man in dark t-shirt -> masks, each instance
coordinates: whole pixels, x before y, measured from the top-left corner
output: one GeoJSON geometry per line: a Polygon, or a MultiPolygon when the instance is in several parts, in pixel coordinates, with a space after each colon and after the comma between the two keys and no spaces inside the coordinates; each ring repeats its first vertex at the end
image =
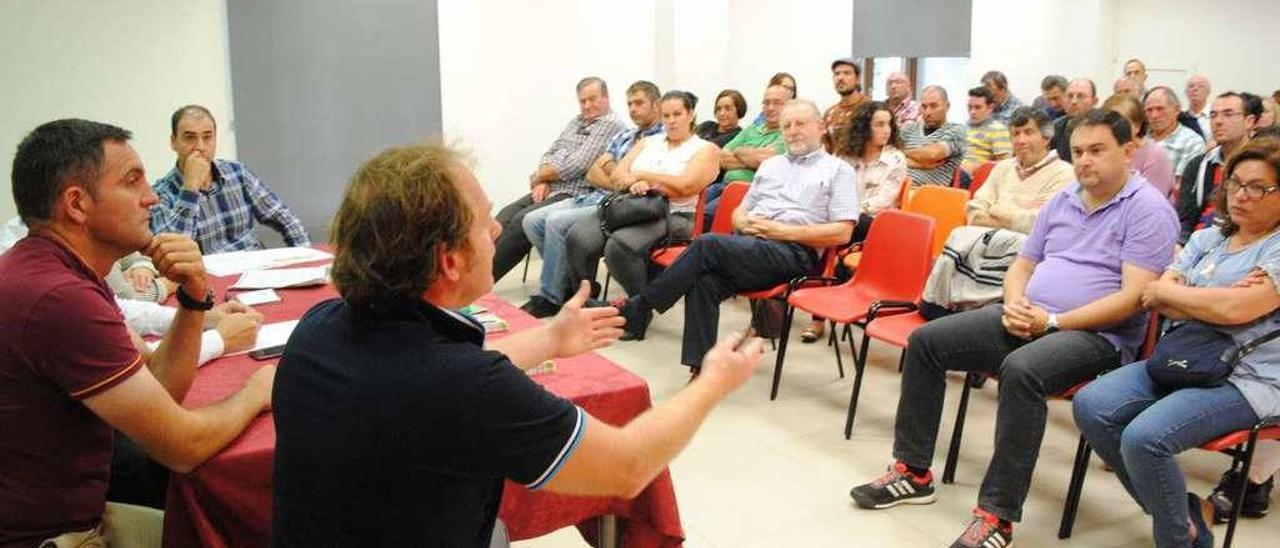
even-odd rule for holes
{"type": "Polygon", "coordinates": [[[423,144],[386,150],[357,170],[335,218],[333,279],[342,297],[319,304],[302,317],[285,350],[273,396],[277,441],[274,467],[273,546],[489,546],[506,478],[530,487],[568,494],[634,497],[682,450],[713,405],[748,378],[764,352],[760,340],[727,339],[706,355],[702,375],[679,394],[619,428],[596,421],[578,407],[544,390],[521,370],[551,358],[572,356],[613,343],[621,334],[622,319],[612,307],[584,308],[588,289],[585,284],[549,323],[501,338],[485,349],[484,328],[456,310],[491,290],[494,242],[501,228],[490,215],[491,204],[475,178],[450,149],[438,144],[423,144]]]}
{"type": "Polygon", "coordinates": [[[136,152],[127,143],[129,131],[86,120],[59,120],[37,127],[19,145],[12,168],[14,196],[20,217],[32,232],[0,257],[0,431],[0,548],[31,547],[49,540],[91,544],[109,535],[109,524],[103,524],[114,428],[132,439],[158,461],[178,471],[189,471],[230,441],[268,404],[273,368],[263,368],[243,390],[216,405],[189,412],[178,405],[194,377],[205,310],[213,307],[198,248],[190,238],[172,234],[152,235],[148,227],[149,207],[156,202],[136,152]],[[118,259],[139,249],[151,258],[162,275],[178,283],[181,309],[157,351],[143,354],[132,342],[104,277],[118,259]]]}

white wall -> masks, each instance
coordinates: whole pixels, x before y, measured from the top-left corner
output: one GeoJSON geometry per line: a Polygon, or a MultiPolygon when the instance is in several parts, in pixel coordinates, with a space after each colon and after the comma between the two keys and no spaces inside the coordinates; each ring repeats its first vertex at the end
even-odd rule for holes
{"type": "Polygon", "coordinates": [[[597,75],[609,82],[613,110],[626,119],[625,88],[636,79],[654,79],[655,5],[652,1],[586,0],[520,3],[495,0],[440,0],[439,7],[442,118],[445,135],[472,151],[478,163],[475,172],[498,208],[528,191],[527,179],[541,156],[572,116],[578,113],[574,85],[582,76],[597,75]]]}
{"type": "Polygon", "coordinates": [[[4,190],[0,194],[0,221],[16,214],[9,185],[13,151],[24,136],[37,125],[57,118],[78,117],[116,124],[134,132],[133,146],[138,150],[151,179],[161,177],[174,163],[168,142],[170,113],[184,103],[203,103],[219,120],[219,156],[233,159],[236,153],[230,88],[225,6],[220,0],[195,0],[176,2],[157,0],[114,0],[110,2],[90,2],[71,0],[6,0],[0,7],[0,65],[5,71],[0,97],[4,115],[0,117],[0,175],[4,190]]]}
{"type": "MultiPolygon", "coordinates": [[[[1047,74],[1058,74],[1070,79],[1085,77],[1095,79],[1103,98],[1109,93],[1111,81],[1098,80],[1110,72],[1098,66],[1099,52],[1109,47],[1100,29],[1102,4],[1112,0],[973,0],[971,51],[968,69],[968,87],[978,86],[982,74],[990,70],[1001,70],[1007,77],[1013,94],[1028,103],[1040,94],[1039,83],[1047,74]]],[[[968,88],[954,91],[962,96],[968,88]]]]}
{"type": "Polygon", "coordinates": [[[1137,57],[1145,61],[1149,71],[1148,85],[1169,84],[1184,97],[1185,77],[1198,72],[1211,79],[1213,95],[1230,90],[1253,92],[1265,96],[1280,87],[1280,75],[1274,60],[1276,52],[1280,51],[1280,15],[1276,15],[1280,4],[1273,0],[1231,0],[1227,2],[1208,0],[1113,0],[1114,50],[1108,69],[1110,74],[1118,76],[1126,59],[1137,57]],[[1158,25],[1152,21],[1158,17],[1158,25]]]}
{"type": "MultiPolygon", "coordinates": [[[[732,36],[726,85],[742,91],[750,106],[748,117],[753,118],[759,112],[766,82],[777,71],[789,72],[796,78],[799,96],[815,101],[820,108],[824,109],[840,100],[832,85],[830,64],[834,59],[851,56],[853,6],[850,0],[800,0],[784,3],[768,0],[730,0],[727,24],[732,36]]],[[[699,52],[693,49],[682,54],[697,56],[699,52]]]]}

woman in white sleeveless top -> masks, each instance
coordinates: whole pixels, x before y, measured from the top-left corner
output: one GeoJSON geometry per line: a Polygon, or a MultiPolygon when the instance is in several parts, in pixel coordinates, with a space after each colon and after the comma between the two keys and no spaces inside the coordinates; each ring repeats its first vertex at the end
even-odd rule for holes
{"type": "Polygon", "coordinates": [[[567,236],[566,257],[574,285],[583,279],[594,280],[596,266],[602,253],[611,276],[618,280],[628,295],[635,295],[648,282],[649,254],[651,249],[669,238],[676,240],[689,238],[692,232],[694,214],[699,194],[718,174],[718,147],[694,135],[696,97],[686,92],[672,91],[662,97],[660,105],[666,135],[649,136],[635,145],[613,171],[611,179],[616,189],[629,191],[635,194],[657,193],[667,197],[670,203],[670,213],[667,219],[620,228],[605,236],[597,214],[574,223],[567,236]]]}

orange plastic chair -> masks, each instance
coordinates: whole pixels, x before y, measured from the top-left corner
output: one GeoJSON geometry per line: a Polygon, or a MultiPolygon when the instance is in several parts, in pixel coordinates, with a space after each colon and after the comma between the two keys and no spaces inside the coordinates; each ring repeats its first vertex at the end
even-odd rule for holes
{"type": "MultiPolygon", "coordinates": [[[[732,182],[725,187],[716,210],[710,229],[710,233],[722,233],[726,234],[732,232],[732,213],[744,198],[749,188],[749,184],[744,182],[732,182]]],[[[670,266],[688,247],[689,243],[682,243],[653,250],[651,254],[651,260],[656,264],[664,268],[670,266]]],[[[697,210],[694,216],[695,225],[692,238],[696,238],[702,234],[702,230],[705,207],[705,189],[699,200],[697,210]]]]}
{"type": "MultiPolygon", "coordinates": [[[[808,282],[829,284],[824,287],[802,287],[790,293],[771,389],[771,400],[777,397],[791,323],[796,308],[848,327],[865,319],[873,303],[880,300],[918,301],[928,275],[931,259],[929,246],[935,226],[935,220],[922,215],[890,209],[879,214],[871,227],[863,249],[865,259],[849,281],[835,285],[839,281],[831,277],[799,281],[800,285],[808,282]]],[[[859,367],[856,372],[851,405],[855,404],[861,385],[862,371],[859,367]]],[[[834,347],[839,357],[838,337],[834,347]]],[[[851,337],[850,346],[856,356],[851,337]]]]}
{"type": "Polygon", "coordinates": [[[903,206],[903,210],[927,216],[935,219],[936,224],[933,236],[930,258],[935,257],[940,254],[950,233],[954,228],[965,224],[965,208],[970,197],[967,191],[962,189],[932,185],[928,185],[917,189],[911,193],[909,198],[903,206]]]}

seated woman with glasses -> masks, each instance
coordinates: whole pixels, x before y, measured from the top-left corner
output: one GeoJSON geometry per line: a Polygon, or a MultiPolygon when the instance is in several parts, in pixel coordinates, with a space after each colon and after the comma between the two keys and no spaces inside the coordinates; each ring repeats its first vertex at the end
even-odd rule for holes
{"type": "MultiPolygon", "coordinates": [[[[1217,386],[1166,390],[1152,380],[1143,361],[1127,365],[1100,377],[1076,394],[1073,408],[1076,424],[1104,461],[1111,466],[1126,489],[1152,517],[1155,546],[1213,546],[1198,497],[1188,492],[1175,455],[1228,433],[1250,428],[1261,419],[1280,415],[1280,340],[1263,344],[1240,360],[1225,383],[1217,386]]],[[[1277,185],[1280,174],[1280,140],[1264,139],[1252,142],[1227,161],[1225,180],[1213,197],[1219,224],[1195,232],[1173,266],[1144,290],[1143,306],[1173,321],[1194,320],[1213,326],[1240,345],[1278,328],[1280,324],[1273,312],[1280,306],[1280,199],[1277,185]]]]}

